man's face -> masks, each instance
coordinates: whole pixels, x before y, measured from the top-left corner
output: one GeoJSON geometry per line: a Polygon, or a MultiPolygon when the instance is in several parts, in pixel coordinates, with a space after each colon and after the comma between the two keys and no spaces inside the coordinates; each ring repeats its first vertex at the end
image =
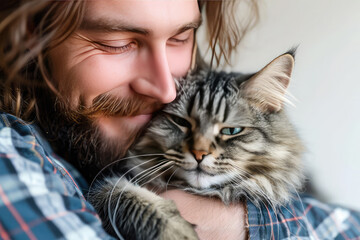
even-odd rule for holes
{"type": "Polygon", "coordinates": [[[75,110],[81,107],[90,108],[96,100],[100,99],[105,95],[121,105],[121,114],[97,114],[92,119],[94,125],[101,133],[104,141],[115,141],[125,148],[129,146],[137,132],[150,120],[153,112],[157,110],[164,104],[171,102],[176,96],[175,87],[173,78],[184,76],[190,68],[193,42],[194,38],[194,29],[199,25],[200,15],[198,5],[196,0],[94,0],[88,0],[84,21],[79,29],[70,37],[50,52],[50,61],[51,71],[55,86],[65,98],[69,100],[70,109],[75,110]],[[127,106],[135,106],[136,110],[130,112],[127,106]]]}

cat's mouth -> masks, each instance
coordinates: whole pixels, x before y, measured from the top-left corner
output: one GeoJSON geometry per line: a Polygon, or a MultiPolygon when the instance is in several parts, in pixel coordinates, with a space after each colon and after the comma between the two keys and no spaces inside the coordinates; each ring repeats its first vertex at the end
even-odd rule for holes
{"type": "Polygon", "coordinates": [[[215,174],[207,172],[207,171],[200,167],[202,166],[198,165],[195,169],[187,170],[185,171],[195,172],[193,173],[199,174],[197,175],[204,174],[210,176],[215,176],[215,174]]]}
{"type": "Polygon", "coordinates": [[[212,186],[216,186],[228,181],[228,179],[232,177],[231,174],[211,173],[210,173],[204,169],[200,166],[198,167],[197,165],[197,167],[190,169],[185,169],[181,168],[181,171],[177,171],[176,176],[180,179],[184,181],[186,186],[189,185],[193,188],[202,189],[208,188],[212,186]]]}

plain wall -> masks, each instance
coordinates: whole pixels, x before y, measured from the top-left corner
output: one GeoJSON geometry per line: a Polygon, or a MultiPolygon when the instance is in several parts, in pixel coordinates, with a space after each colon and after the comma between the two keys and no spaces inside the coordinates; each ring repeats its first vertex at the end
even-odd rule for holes
{"type": "MultiPolygon", "coordinates": [[[[307,170],[312,177],[311,181],[320,195],[326,201],[343,205],[360,210],[360,161],[359,157],[360,143],[360,0],[279,0],[265,1],[258,1],[260,9],[260,20],[256,27],[247,34],[241,45],[230,69],[234,71],[251,72],[259,70],[274,58],[295,46],[299,46],[297,50],[294,72],[289,90],[296,98],[295,107],[287,107],[288,112],[307,148],[304,158],[307,170]]],[[[204,52],[203,38],[199,37],[199,48],[204,52]]]]}

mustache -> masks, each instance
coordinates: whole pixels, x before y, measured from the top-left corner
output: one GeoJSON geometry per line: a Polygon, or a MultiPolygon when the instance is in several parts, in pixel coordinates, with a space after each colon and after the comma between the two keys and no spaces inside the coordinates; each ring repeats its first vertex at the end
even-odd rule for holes
{"type": "Polygon", "coordinates": [[[163,104],[153,100],[149,100],[149,98],[142,96],[138,95],[134,97],[130,98],[123,98],[114,96],[108,93],[104,93],[94,98],[92,105],[88,107],[80,106],[77,112],[80,115],[89,118],[93,118],[99,116],[118,116],[125,117],[134,116],[142,114],[149,114],[159,110],[163,107],[163,104]]]}

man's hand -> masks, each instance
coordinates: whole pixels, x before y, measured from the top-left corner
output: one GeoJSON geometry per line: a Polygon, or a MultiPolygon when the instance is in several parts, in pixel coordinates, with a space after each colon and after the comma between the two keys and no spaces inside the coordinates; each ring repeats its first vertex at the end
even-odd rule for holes
{"type": "Polygon", "coordinates": [[[246,216],[245,211],[245,207],[242,203],[226,206],[218,199],[198,196],[190,194],[180,190],[170,190],[159,195],[163,197],[163,198],[172,199],[176,204],[182,216],[189,222],[197,226],[195,229],[198,235],[201,240],[232,240],[247,239],[247,231],[245,228],[245,222],[246,216]]]}

